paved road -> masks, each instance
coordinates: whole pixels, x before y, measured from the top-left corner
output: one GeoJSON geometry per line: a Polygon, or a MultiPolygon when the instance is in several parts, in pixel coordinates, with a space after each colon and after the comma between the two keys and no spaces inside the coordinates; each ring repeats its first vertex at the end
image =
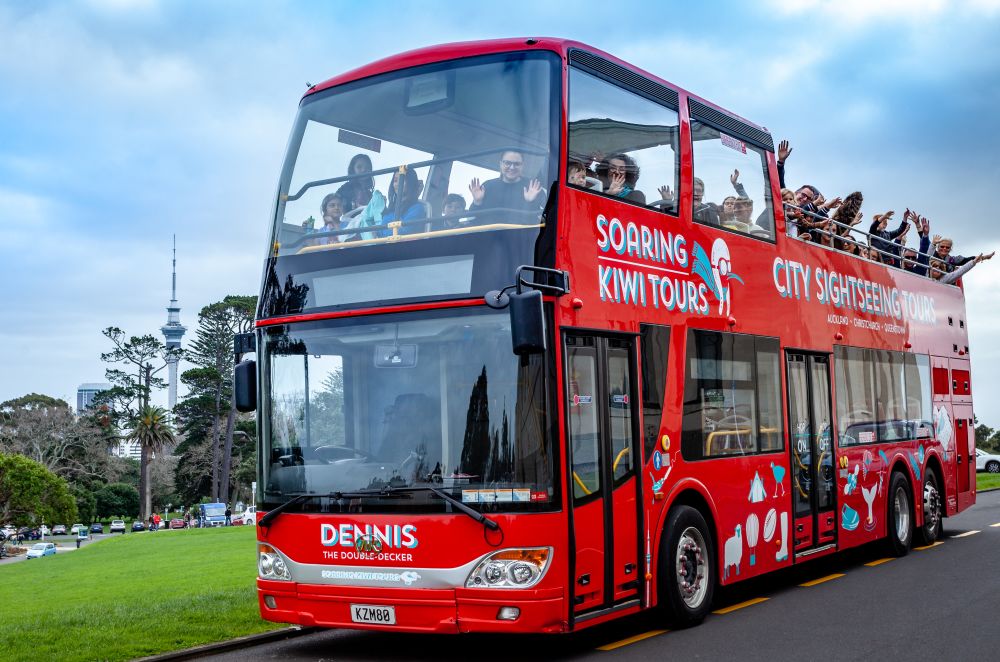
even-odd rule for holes
{"type": "Polygon", "coordinates": [[[979,495],[978,505],[959,516],[945,521],[945,541],[931,548],[914,550],[902,559],[886,560],[878,546],[869,546],[829,559],[820,559],[769,577],[752,580],[717,594],[716,610],[699,628],[663,633],[655,615],[643,615],[569,636],[426,636],[332,630],[216,656],[208,659],[242,662],[261,660],[459,660],[560,659],[643,660],[653,659],[762,661],[789,660],[855,660],[862,662],[889,660],[1000,660],[1000,514],[1000,490],[979,495]]]}

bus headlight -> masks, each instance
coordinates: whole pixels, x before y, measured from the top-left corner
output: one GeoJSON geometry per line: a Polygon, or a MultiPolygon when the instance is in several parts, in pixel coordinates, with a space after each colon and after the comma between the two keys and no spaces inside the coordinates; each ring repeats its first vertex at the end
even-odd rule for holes
{"type": "Polygon", "coordinates": [[[526,588],[537,584],[544,575],[552,549],[548,547],[540,548],[507,549],[492,553],[483,559],[470,574],[465,585],[468,588],[526,588]]]}
{"type": "Polygon", "coordinates": [[[263,544],[258,544],[258,565],[259,575],[262,579],[291,581],[291,578],[288,569],[282,557],[274,548],[269,545],[263,544]]]}

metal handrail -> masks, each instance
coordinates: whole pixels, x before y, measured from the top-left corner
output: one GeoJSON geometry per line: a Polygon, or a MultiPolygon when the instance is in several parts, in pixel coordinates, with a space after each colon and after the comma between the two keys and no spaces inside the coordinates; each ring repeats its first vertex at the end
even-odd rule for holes
{"type": "MultiPolygon", "coordinates": [[[[885,241],[882,237],[878,237],[855,226],[843,223],[830,217],[824,216],[789,203],[782,203],[785,209],[794,209],[806,215],[826,223],[828,222],[845,229],[850,233],[859,233],[867,238],[868,244],[862,244],[849,235],[842,235],[820,228],[808,228],[807,232],[816,232],[829,236],[834,240],[852,244],[856,246],[864,246],[870,251],[874,251],[885,257],[902,262],[906,259],[900,255],[874,247],[871,243],[873,238],[885,241]]],[[[928,263],[920,266],[926,266],[929,278],[931,270],[943,275],[949,272],[931,266],[930,261],[934,254],[926,254],[928,258],[928,263]]],[[[883,262],[884,266],[899,268],[887,263],[883,262]]],[[[790,226],[786,213],[786,228],[790,226]]],[[[911,261],[919,265],[917,259],[911,261]]],[[[919,256],[924,254],[916,251],[919,256]]],[[[905,249],[905,245],[900,248],[905,249]]]]}

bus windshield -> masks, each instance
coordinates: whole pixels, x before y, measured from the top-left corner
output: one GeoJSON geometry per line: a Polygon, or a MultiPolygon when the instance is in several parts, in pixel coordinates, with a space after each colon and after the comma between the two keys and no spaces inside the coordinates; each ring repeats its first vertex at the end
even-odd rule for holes
{"type": "Polygon", "coordinates": [[[533,52],[492,55],[429,65],[381,75],[325,90],[305,99],[299,112],[280,185],[272,252],[275,256],[340,250],[404,240],[413,240],[501,229],[541,228],[541,214],[555,181],[554,144],[558,133],[553,120],[558,78],[558,58],[552,53],[533,52]]]}
{"type": "MultiPolygon", "coordinates": [[[[458,314],[451,310],[268,327],[263,340],[263,386],[268,409],[263,412],[265,503],[276,504],[302,493],[321,494],[429,485],[444,491],[474,508],[490,511],[550,509],[555,504],[552,445],[546,426],[546,357],[537,354],[523,360],[512,354],[509,314],[476,308],[458,314]]],[[[368,512],[441,512],[446,504],[432,495],[417,493],[406,499],[367,499],[350,507],[368,512]]]]}

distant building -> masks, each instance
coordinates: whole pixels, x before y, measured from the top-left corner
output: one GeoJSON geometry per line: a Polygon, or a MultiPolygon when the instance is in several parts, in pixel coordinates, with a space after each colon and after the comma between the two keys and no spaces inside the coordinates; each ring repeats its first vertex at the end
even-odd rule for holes
{"type": "Polygon", "coordinates": [[[77,400],[76,409],[78,414],[82,413],[90,407],[95,396],[100,392],[111,388],[111,384],[107,383],[84,383],[79,386],[77,390],[77,400]]]}
{"type": "Polygon", "coordinates": [[[131,458],[138,461],[141,460],[141,445],[136,441],[127,441],[123,440],[116,445],[111,451],[113,455],[125,458],[131,458]]]}

